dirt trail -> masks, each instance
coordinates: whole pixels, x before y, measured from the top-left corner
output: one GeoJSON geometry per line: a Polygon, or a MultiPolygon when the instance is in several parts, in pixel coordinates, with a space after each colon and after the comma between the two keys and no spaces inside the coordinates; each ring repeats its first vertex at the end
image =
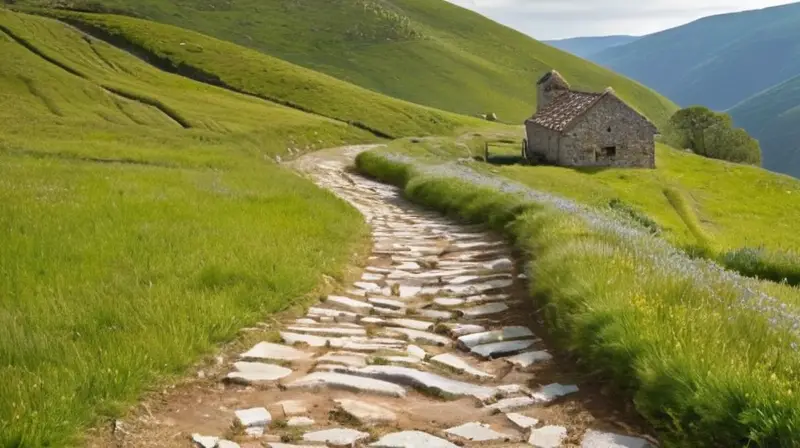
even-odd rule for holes
{"type": "Polygon", "coordinates": [[[187,383],[159,396],[103,440],[104,446],[139,447],[243,447],[342,446],[417,447],[495,446],[500,447],[647,447],[653,443],[637,435],[642,427],[634,415],[600,385],[578,375],[571,362],[553,357],[537,334],[543,334],[534,305],[526,293],[526,279],[505,242],[478,227],[461,225],[406,202],[397,189],[346,172],[356,154],[369,147],[349,147],[316,152],[293,163],[295,167],[360,210],[372,229],[374,247],[362,278],[344,291],[310,308],[305,316],[280,323],[280,339],[261,342],[227,362],[222,362],[204,381],[187,383]]]}

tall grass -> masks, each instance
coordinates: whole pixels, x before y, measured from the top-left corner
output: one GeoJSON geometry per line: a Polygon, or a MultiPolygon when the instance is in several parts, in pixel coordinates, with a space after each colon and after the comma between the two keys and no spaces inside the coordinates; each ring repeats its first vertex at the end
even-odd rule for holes
{"type": "Polygon", "coordinates": [[[324,274],[340,279],[343,266],[368,235],[360,216],[346,204],[271,161],[274,157],[292,157],[319,147],[375,140],[373,136],[353,127],[159,71],[140,60],[51,19],[22,15],[0,9],[0,25],[16,37],[0,32],[0,334],[0,447],[79,446],[81,433],[87,426],[120,416],[146,389],[159,387],[240,329],[303,299],[313,298],[324,274]],[[164,107],[189,125],[186,130],[164,113],[164,107]]]}
{"type": "Polygon", "coordinates": [[[655,427],[670,446],[771,447],[793,447],[800,436],[800,401],[795,390],[800,370],[798,350],[798,295],[795,291],[783,290],[782,303],[765,293],[772,287],[728,273],[705,261],[692,260],[658,238],[584,206],[461,166],[410,157],[401,144],[385,150],[362,154],[358,160],[359,169],[371,175],[398,183],[412,200],[475,221],[483,221],[503,230],[526,252],[531,272],[531,295],[543,308],[550,327],[564,349],[572,351],[583,360],[587,369],[614,383],[632,398],[638,411],[655,427]]]}

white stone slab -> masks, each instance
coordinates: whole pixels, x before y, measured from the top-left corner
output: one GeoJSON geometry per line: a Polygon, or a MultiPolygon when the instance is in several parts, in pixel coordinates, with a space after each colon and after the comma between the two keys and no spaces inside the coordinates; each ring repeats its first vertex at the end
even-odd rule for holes
{"type": "Polygon", "coordinates": [[[532,394],[533,398],[543,402],[548,403],[556,399],[579,391],[578,387],[574,385],[562,385],[558,383],[554,383],[542,387],[542,388],[532,394]]]}
{"type": "Polygon", "coordinates": [[[415,357],[419,359],[424,359],[427,355],[426,351],[420,347],[419,347],[415,345],[409,345],[407,348],[407,352],[410,356],[415,357]]]}
{"type": "Polygon", "coordinates": [[[461,324],[453,324],[449,326],[451,334],[456,337],[460,337],[465,335],[484,332],[486,331],[485,327],[479,325],[461,324]]]}
{"type": "Polygon", "coordinates": [[[391,324],[402,327],[416,330],[425,331],[430,330],[434,325],[434,323],[426,321],[421,321],[412,319],[402,318],[397,318],[393,319],[390,319],[387,321],[391,324]]]}
{"type": "Polygon", "coordinates": [[[537,404],[537,400],[530,397],[525,396],[521,397],[517,397],[504,399],[485,407],[490,410],[496,410],[504,413],[533,406],[537,404]]]}
{"type": "Polygon", "coordinates": [[[521,367],[526,368],[534,364],[551,360],[553,357],[548,352],[544,351],[530,351],[511,357],[504,359],[510,363],[521,367]]]}
{"type": "Polygon", "coordinates": [[[300,319],[296,319],[295,322],[296,324],[305,325],[316,325],[319,323],[318,322],[312,319],[306,318],[302,318],[300,319]]]}
{"type": "Polygon", "coordinates": [[[399,265],[395,268],[401,271],[416,271],[421,270],[421,266],[418,263],[414,262],[404,262],[399,265]]]}
{"type": "Polygon", "coordinates": [[[238,362],[233,365],[237,371],[228,373],[227,379],[234,382],[246,384],[257,384],[267,382],[273,382],[290,375],[292,370],[284,367],[270,364],[254,362],[238,362]]]}
{"type": "Polygon", "coordinates": [[[445,353],[431,358],[431,362],[439,363],[460,372],[480,378],[492,378],[495,376],[471,366],[465,361],[456,355],[449,353],[445,353]]]}
{"type": "Polygon", "coordinates": [[[454,298],[435,298],[433,302],[437,305],[445,307],[451,307],[463,305],[466,301],[464,299],[454,298]]]}
{"type": "Polygon", "coordinates": [[[528,441],[529,444],[536,448],[559,448],[567,435],[567,431],[566,428],[558,426],[547,426],[533,430],[528,441]]]}
{"type": "Polygon", "coordinates": [[[298,416],[302,415],[307,414],[308,410],[304,402],[299,400],[286,400],[278,403],[279,406],[281,406],[285,416],[289,417],[298,416]]]}
{"type": "Polygon", "coordinates": [[[381,325],[386,323],[386,320],[380,318],[372,317],[365,317],[360,319],[360,323],[364,324],[381,325]]]}
{"type": "Polygon", "coordinates": [[[201,448],[215,448],[220,440],[218,437],[210,436],[204,436],[197,433],[192,434],[192,439],[195,444],[201,448]]]}
{"type": "Polygon", "coordinates": [[[248,351],[239,356],[244,359],[261,359],[270,360],[295,361],[309,359],[312,355],[299,350],[285,345],[277,344],[266,342],[260,342],[248,351]]]}
{"type": "Polygon", "coordinates": [[[367,333],[365,329],[361,328],[342,328],[318,326],[314,327],[294,326],[290,326],[286,329],[293,332],[324,336],[366,336],[367,333]]]}
{"type": "Polygon", "coordinates": [[[530,395],[530,390],[526,387],[522,385],[518,384],[510,384],[504,385],[497,386],[498,393],[503,397],[509,397],[507,396],[517,395],[521,394],[530,395]]]}
{"type": "Polygon", "coordinates": [[[381,298],[369,298],[368,300],[371,304],[385,308],[401,310],[406,308],[406,303],[397,300],[381,298]]]}
{"type": "Polygon", "coordinates": [[[404,397],[406,393],[405,389],[399,385],[377,379],[363,377],[331,372],[315,372],[285,385],[287,389],[306,388],[310,389],[323,388],[339,389],[397,397],[404,397]]]}
{"type": "Polygon", "coordinates": [[[397,415],[393,412],[380,406],[356,400],[348,399],[338,399],[334,400],[342,411],[359,421],[361,423],[367,425],[394,423],[397,419],[397,415]]]}
{"type": "Polygon", "coordinates": [[[510,308],[504,303],[498,302],[492,302],[487,304],[475,307],[469,308],[463,308],[459,310],[467,317],[472,318],[482,317],[499,313],[506,311],[510,308]]]}
{"type": "Polygon", "coordinates": [[[392,272],[392,270],[387,268],[377,267],[371,266],[366,268],[367,273],[368,272],[380,274],[388,274],[392,272]]]}
{"type": "Polygon", "coordinates": [[[479,295],[466,297],[465,302],[470,305],[477,304],[481,304],[489,302],[497,302],[508,301],[512,297],[507,294],[495,294],[491,295],[479,295]]]}
{"type": "Polygon", "coordinates": [[[375,448],[459,448],[458,446],[448,441],[420,431],[404,431],[386,435],[376,442],[368,445],[375,448]]]}
{"type": "Polygon", "coordinates": [[[292,427],[303,427],[312,426],[316,423],[314,420],[308,417],[302,416],[296,416],[290,418],[287,422],[287,426],[292,427]]]}
{"type": "Polygon", "coordinates": [[[337,364],[341,364],[353,367],[362,367],[367,365],[367,356],[361,353],[347,352],[331,352],[317,358],[317,361],[322,363],[337,364]]]}
{"type": "Polygon", "coordinates": [[[538,419],[526,416],[521,414],[515,413],[507,413],[506,416],[516,427],[523,431],[538,425],[539,421],[538,419]]]}
{"type": "Polygon", "coordinates": [[[643,439],[610,433],[605,433],[592,430],[586,431],[580,448],[649,448],[652,446],[648,441],[643,439]]]}
{"type": "Polygon", "coordinates": [[[303,435],[303,441],[313,443],[326,443],[334,447],[349,447],[354,446],[356,442],[368,439],[371,434],[347,428],[337,428],[307,433],[303,435]]]}
{"type": "Polygon", "coordinates": [[[221,439],[216,446],[216,448],[240,448],[239,444],[235,442],[223,439],[221,439]]]}
{"type": "Polygon", "coordinates": [[[423,287],[417,286],[411,286],[401,285],[399,288],[399,297],[404,298],[410,298],[414,297],[420,293],[423,287]]]}
{"type": "Polygon", "coordinates": [[[400,333],[406,335],[409,339],[409,341],[421,344],[444,346],[448,346],[452,344],[452,341],[448,338],[437,334],[405,328],[392,327],[391,331],[400,333]]]}
{"type": "Polygon", "coordinates": [[[271,414],[264,407],[239,410],[235,411],[236,418],[241,426],[246,428],[259,426],[263,427],[269,424],[272,420],[271,414]]]}
{"type": "Polygon", "coordinates": [[[472,334],[459,337],[458,342],[464,346],[470,348],[480,345],[523,338],[533,337],[534,335],[532,331],[526,327],[520,326],[511,326],[498,330],[472,334]]]}
{"type": "Polygon", "coordinates": [[[429,309],[421,309],[417,310],[417,314],[421,317],[437,320],[449,320],[453,318],[453,313],[448,311],[444,311],[429,309]]]}
{"type": "Polygon", "coordinates": [[[326,306],[338,307],[358,313],[368,313],[373,307],[372,305],[366,302],[342,296],[329,295],[325,301],[326,306]]]}
{"type": "Polygon", "coordinates": [[[265,427],[261,426],[257,426],[255,427],[251,427],[245,428],[245,434],[251,437],[257,438],[263,436],[263,435],[265,431],[265,427]]]}
{"type": "Polygon", "coordinates": [[[395,366],[380,366],[376,365],[358,369],[349,368],[346,372],[356,375],[417,387],[454,396],[473,396],[483,400],[490,398],[497,392],[495,388],[472,384],[447,378],[428,372],[420,371],[412,368],[395,366]]]}
{"type": "Polygon", "coordinates": [[[502,258],[486,263],[486,268],[491,270],[498,271],[507,271],[513,269],[513,263],[511,259],[506,258],[502,258]]]}
{"type": "Polygon", "coordinates": [[[455,436],[471,441],[477,442],[496,441],[507,441],[512,439],[513,437],[507,434],[500,433],[491,429],[490,425],[477,422],[463,424],[463,425],[445,430],[446,433],[455,436]]]}
{"type": "Polygon", "coordinates": [[[269,442],[268,441],[267,446],[271,448],[320,448],[320,445],[300,445],[281,443],[273,442],[269,442]]]}
{"type": "Polygon", "coordinates": [[[451,279],[446,283],[453,285],[461,285],[470,283],[480,279],[482,277],[474,275],[468,275],[464,276],[459,276],[451,279]]]}
{"type": "Polygon", "coordinates": [[[330,317],[340,321],[347,322],[355,322],[359,316],[357,314],[352,312],[319,307],[311,307],[308,311],[308,315],[314,317],[330,317]]]}
{"type": "Polygon", "coordinates": [[[367,272],[362,274],[361,280],[365,282],[378,282],[383,280],[384,279],[384,275],[376,273],[373,273],[367,272]]]}
{"type": "MultiPolygon", "coordinates": [[[[280,332],[279,334],[284,342],[290,345],[294,345],[298,343],[302,343],[307,344],[311,347],[324,347],[329,345],[329,342],[338,338],[331,338],[311,335],[288,332],[280,332]]],[[[330,345],[333,346],[332,341],[330,345]]]]}
{"type": "Polygon", "coordinates": [[[378,315],[385,316],[406,316],[406,309],[400,309],[402,310],[380,307],[376,305],[373,309],[373,312],[378,315]]]}
{"type": "Polygon", "coordinates": [[[377,292],[381,290],[382,288],[378,284],[371,282],[355,282],[353,285],[357,288],[361,289],[368,292],[377,292]]]}
{"type": "Polygon", "coordinates": [[[515,354],[521,351],[529,348],[535,344],[537,340],[521,340],[517,341],[500,342],[475,346],[471,348],[472,352],[480,356],[487,358],[494,358],[506,355],[515,354]]]}

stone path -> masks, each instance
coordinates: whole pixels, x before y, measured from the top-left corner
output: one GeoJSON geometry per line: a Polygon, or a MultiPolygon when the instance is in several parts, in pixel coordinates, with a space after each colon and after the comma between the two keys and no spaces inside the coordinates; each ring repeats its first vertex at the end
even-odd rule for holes
{"type": "Polygon", "coordinates": [[[282,324],[279,342],[260,342],[225,366],[227,373],[216,392],[214,418],[227,415],[219,424],[197,424],[188,445],[210,448],[267,446],[273,448],[317,446],[424,447],[491,446],[538,447],[582,446],[587,448],[652,446],[646,440],[592,427],[591,413],[580,405],[581,385],[542,379],[536,371],[546,365],[553,371],[553,358],[528,325],[530,303],[525,297],[525,280],[512,258],[508,245],[478,227],[460,225],[431,212],[420,210],[402,199],[397,189],[346,172],[344,168],[358,147],[331,157],[322,153],[304,162],[318,184],[336,193],[361,211],[372,228],[374,246],[363,276],[349,288],[310,308],[306,316],[282,324]]]}

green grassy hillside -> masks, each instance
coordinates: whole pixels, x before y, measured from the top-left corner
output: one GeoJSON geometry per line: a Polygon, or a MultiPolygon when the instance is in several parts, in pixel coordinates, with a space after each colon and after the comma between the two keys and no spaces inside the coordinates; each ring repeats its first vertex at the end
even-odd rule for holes
{"type": "Polygon", "coordinates": [[[755,94],[800,74],[800,3],[765,9],[708,17],[689,24],[644,37],[630,44],[612,48],[591,56],[592,60],[643,83],[683,106],[700,104],[719,110],[725,110],[755,94]]]}
{"type": "Polygon", "coordinates": [[[367,236],[362,219],[352,208],[271,161],[272,157],[346,143],[376,141],[372,134],[342,123],[161,72],[136,58],[53,20],[0,11],[0,306],[0,447],[72,446],[76,435],[99,418],[117,416],[148,387],[158,387],[166,376],[179,374],[216,344],[234,337],[239,329],[304,298],[312,298],[325,275],[341,278],[343,266],[367,236]]]}
{"type": "MultiPolygon", "coordinates": [[[[65,3],[79,8],[89,3],[190,29],[256,49],[268,54],[398,98],[464,114],[496,112],[501,120],[517,123],[530,115],[535,107],[535,82],[546,70],[557,69],[578,88],[600,90],[610,85],[624,98],[657,123],[663,123],[676,108],[672,103],[643,86],[493,22],[477,14],[441,0],[333,0],[325,2],[305,0],[251,0],[225,1],[191,0],[180,2],[160,0],[96,0],[91,2],[71,1],[65,3]]],[[[16,3],[26,5],[53,5],[53,0],[23,0],[16,3]]]]}
{"type": "Polygon", "coordinates": [[[737,126],[747,129],[749,133],[760,141],[763,154],[763,166],[768,169],[800,177],[800,124],[800,75],[746,100],[729,110],[737,126]]]}

